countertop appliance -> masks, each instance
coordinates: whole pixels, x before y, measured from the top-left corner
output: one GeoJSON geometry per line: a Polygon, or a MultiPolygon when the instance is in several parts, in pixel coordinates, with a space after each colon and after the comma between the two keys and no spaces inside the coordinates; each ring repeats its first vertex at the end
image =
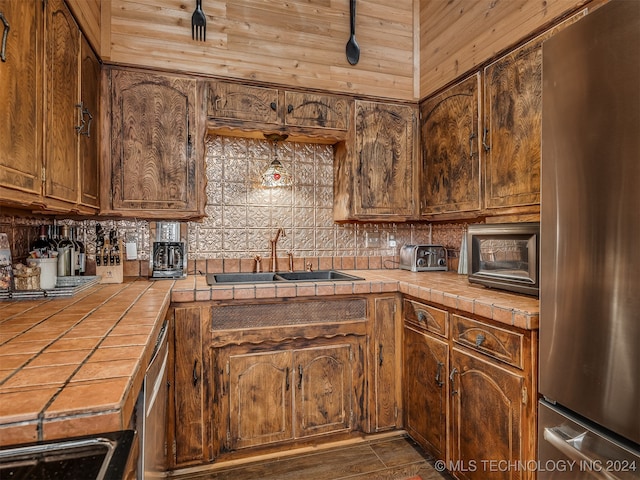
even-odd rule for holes
{"type": "Polygon", "coordinates": [[[538,479],[640,479],[640,281],[640,110],[640,1],[612,0],[543,43],[543,110],[542,142],[541,277],[539,345],[540,364],[539,373],[539,461],[545,468],[538,472],[538,479]]]}
{"type": "Polygon", "coordinates": [[[534,221],[524,223],[494,224],[477,224],[469,225],[467,232],[467,258],[468,278],[469,282],[483,285],[488,287],[506,290],[535,296],[539,294],[540,225],[534,221]]]}
{"type": "Polygon", "coordinates": [[[156,240],[153,244],[150,269],[152,279],[171,279],[186,277],[187,265],[186,232],[186,226],[179,222],[168,222],[164,221],[155,223],[156,236],[156,240]]]}
{"type": "Polygon", "coordinates": [[[400,269],[409,270],[414,272],[431,271],[447,271],[447,251],[442,245],[402,245],[400,252],[400,269]]]}

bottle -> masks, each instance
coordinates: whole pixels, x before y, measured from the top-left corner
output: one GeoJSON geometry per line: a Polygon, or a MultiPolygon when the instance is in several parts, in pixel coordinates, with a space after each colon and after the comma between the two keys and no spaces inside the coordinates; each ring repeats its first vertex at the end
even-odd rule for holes
{"type": "Polygon", "coordinates": [[[74,245],[69,236],[69,225],[64,225],[60,227],[60,239],[57,246],[58,254],[58,276],[73,276],[75,273],[74,262],[73,264],[75,250],[74,245]]]}
{"type": "Polygon", "coordinates": [[[71,238],[75,245],[76,251],[76,262],[75,267],[76,275],[85,275],[86,263],[85,247],[83,242],[79,238],[78,231],[78,227],[72,227],[71,229],[72,233],[71,238]]]}
{"type": "Polygon", "coordinates": [[[48,225],[41,225],[40,228],[38,238],[32,243],[31,251],[36,252],[37,258],[48,258],[51,250],[52,250],[52,244],[49,239],[48,230],[48,225]]]}

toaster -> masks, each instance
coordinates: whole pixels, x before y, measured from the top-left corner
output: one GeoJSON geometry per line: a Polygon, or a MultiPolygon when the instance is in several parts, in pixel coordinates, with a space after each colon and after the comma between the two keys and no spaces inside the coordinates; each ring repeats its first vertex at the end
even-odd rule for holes
{"type": "Polygon", "coordinates": [[[400,251],[400,269],[409,270],[413,272],[430,271],[445,271],[448,269],[447,264],[447,251],[442,245],[403,245],[400,251]]]}

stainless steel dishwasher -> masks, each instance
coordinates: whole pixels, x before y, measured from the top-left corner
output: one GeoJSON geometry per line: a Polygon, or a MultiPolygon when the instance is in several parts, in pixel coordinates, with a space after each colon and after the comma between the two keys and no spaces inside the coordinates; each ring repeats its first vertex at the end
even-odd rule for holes
{"type": "Polygon", "coordinates": [[[146,480],[157,478],[163,478],[166,467],[166,434],[168,394],[167,371],[168,355],[167,322],[162,327],[149,365],[147,369],[143,385],[142,397],[138,407],[143,407],[143,411],[138,413],[142,424],[139,430],[141,446],[141,451],[139,467],[140,476],[146,480]]]}

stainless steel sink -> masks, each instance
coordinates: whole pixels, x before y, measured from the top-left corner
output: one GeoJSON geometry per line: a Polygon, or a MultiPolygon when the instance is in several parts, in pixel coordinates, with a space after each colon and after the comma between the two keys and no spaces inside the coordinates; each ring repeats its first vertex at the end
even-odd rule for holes
{"type": "Polygon", "coordinates": [[[318,271],[283,272],[277,273],[277,275],[285,280],[298,282],[311,281],[346,281],[363,280],[363,278],[335,270],[322,270],[318,271]]]}
{"type": "Polygon", "coordinates": [[[318,271],[281,272],[241,273],[229,273],[207,274],[207,285],[234,284],[259,283],[294,282],[335,281],[348,281],[363,280],[363,278],[335,270],[322,270],[318,271]]]}
{"type": "Polygon", "coordinates": [[[251,283],[265,283],[280,281],[280,279],[276,278],[276,273],[271,272],[259,273],[229,273],[207,274],[207,282],[209,285],[226,284],[251,283]]]}

